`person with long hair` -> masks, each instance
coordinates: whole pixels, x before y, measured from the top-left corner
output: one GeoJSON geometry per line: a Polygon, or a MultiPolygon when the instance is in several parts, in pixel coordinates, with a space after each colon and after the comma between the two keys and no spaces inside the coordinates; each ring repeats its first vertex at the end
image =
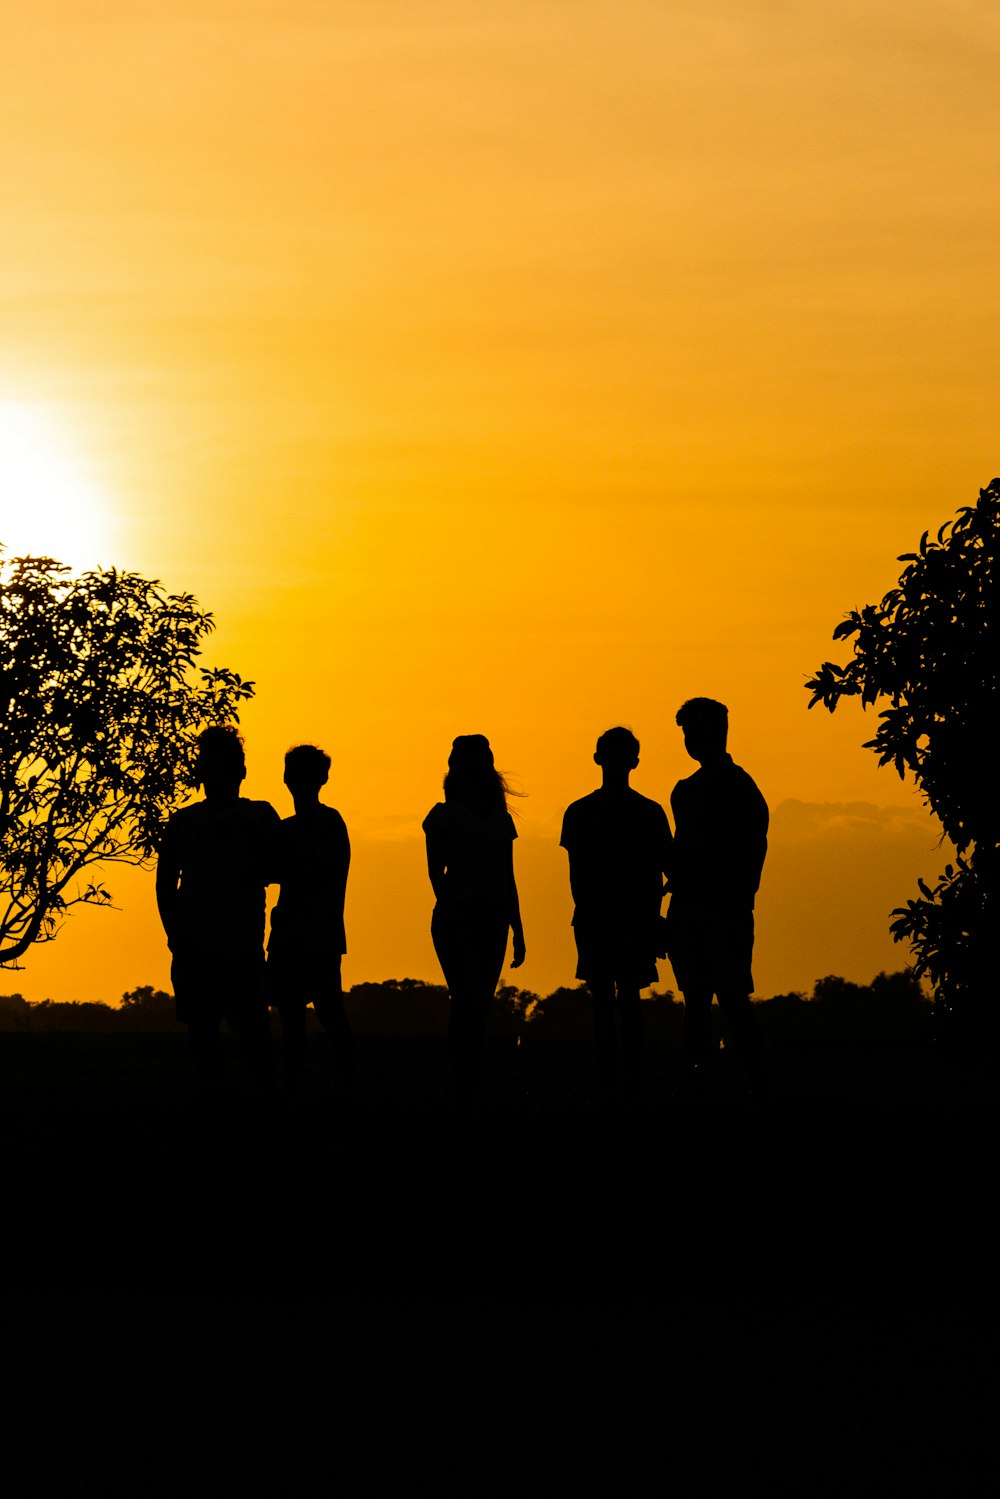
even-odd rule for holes
{"type": "Polygon", "coordinates": [[[472,1091],[478,1082],[490,1004],[501,975],[509,934],[513,937],[512,969],[522,966],[526,953],[513,864],[513,843],[518,834],[508,808],[508,786],[497,770],[489,743],[483,735],[461,735],[454,740],[444,783],[444,800],[433,807],[423,822],[430,880],[436,898],[431,927],[432,937],[450,995],[449,1052],[455,1086],[462,1092],[472,1091]]]}

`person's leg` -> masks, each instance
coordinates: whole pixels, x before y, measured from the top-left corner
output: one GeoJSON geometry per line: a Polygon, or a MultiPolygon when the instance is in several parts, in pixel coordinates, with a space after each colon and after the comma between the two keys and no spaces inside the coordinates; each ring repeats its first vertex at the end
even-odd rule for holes
{"type": "Polygon", "coordinates": [[[287,1092],[296,1093],[301,1083],[305,1043],[305,1020],[306,998],[288,955],[279,951],[269,953],[266,968],[267,993],[269,1001],[277,1008],[281,1026],[281,1062],[283,1082],[287,1092]]]}
{"type": "Polygon", "coordinates": [[[723,987],[718,993],[719,1005],[737,1058],[755,1085],[764,1084],[767,1076],[767,1055],[766,1038],[755,1013],[749,993],[741,989],[736,990],[723,987]]]}
{"type": "Polygon", "coordinates": [[[702,986],[691,986],[683,991],[684,1010],[683,1041],[686,1060],[692,1066],[706,1066],[713,1058],[717,1050],[712,1030],[711,1013],[712,990],[702,986]]]}
{"type": "Polygon", "coordinates": [[[452,992],[452,1002],[449,1026],[449,1048],[454,1077],[460,1091],[468,1095],[476,1093],[481,1085],[484,1055],[490,1008],[499,976],[493,951],[468,963],[462,982],[452,992]]]}
{"type": "Polygon", "coordinates": [[[224,1069],[219,1017],[211,1014],[192,1014],[187,1022],[194,1068],[199,1081],[215,1086],[223,1079],[224,1069]]]}
{"type": "Polygon", "coordinates": [[[209,959],[196,951],[174,953],[171,966],[171,978],[178,1020],[187,1025],[195,1074],[202,1083],[217,1086],[225,1074],[220,1032],[221,1018],[215,986],[216,977],[209,959]]]}
{"type": "Polygon", "coordinates": [[[467,1019],[465,1005],[467,994],[467,935],[461,922],[456,919],[453,913],[436,906],[432,916],[431,930],[432,940],[448,991],[450,1003],[447,1036],[447,1048],[452,1087],[456,1094],[461,1093],[466,1078],[465,1059],[467,1052],[467,1019]]]}
{"type": "Polygon", "coordinates": [[[240,1015],[233,1025],[239,1036],[245,1064],[258,1088],[265,1093],[271,1092],[275,1085],[275,1066],[268,1010],[261,1006],[257,1006],[240,1015]]]}
{"type": "Polygon", "coordinates": [[[754,941],[754,912],[737,910],[724,912],[717,922],[717,943],[718,947],[716,992],[729,1037],[738,1060],[747,1073],[755,1088],[766,1089],[768,1078],[767,1046],[764,1032],[759,1022],[750,997],[754,988],[752,961],[754,941]]]}
{"type": "Polygon", "coordinates": [[[297,996],[285,995],[278,1005],[282,1035],[281,1062],[285,1090],[291,1094],[297,1092],[301,1084],[304,1060],[306,1026],[305,1021],[306,1008],[305,1001],[297,996]]]}
{"type": "Polygon", "coordinates": [[[324,961],[322,975],[318,977],[318,984],[313,997],[314,1007],[328,1038],[337,1075],[346,1084],[353,1080],[355,1069],[355,1056],[353,1032],[345,1012],[340,955],[324,961]]]}
{"type": "Polygon", "coordinates": [[[468,990],[452,989],[448,1031],[448,1045],[449,1061],[454,1089],[457,1096],[464,1098],[474,1095],[478,1088],[480,1077],[481,1051],[480,1024],[478,996],[468,990]]]}
{"type": "Polygon", "coordinates": [[[641,1077],[643,1053],[643,1031],[640,992],[638,986],[620,983],[617,987],[618,1005],[621,1028],[622,1067],[624,1079],[631,1088],[637,1088],[641,1077]]]}
{"type": "Polygon", "coordinates": [[[451,998],[448,1038],[449,1057],[454,1087],[459,1096],[468,1098],[478,1090],[490,1005],[502,970],[509,930],[506,919],[492,913],[465,913],[459,921],[452,912],[445,915],[436,910],[432,923],[432,935],[451,998]]]}
{"type": "Polygon", "coordinates": [[[602,1086],[609,1088],[614,1085],[617,1069],[617,1041],[615,1007],[615,989],[613,979],[601,976],[587,980],[594,1007],[594,1033],[597,1070],[602,1086]]]}
{"type": "Polygon", "coordinates": [[[227,989],[225,1013],[230,1026],[239,1035],[245,1063],[258,1088],[263,1092],[271,1092],[275,1082],[275,1069],[267,998],[264,959],[262,954],[228,960],[226,978],[227,989]]]}

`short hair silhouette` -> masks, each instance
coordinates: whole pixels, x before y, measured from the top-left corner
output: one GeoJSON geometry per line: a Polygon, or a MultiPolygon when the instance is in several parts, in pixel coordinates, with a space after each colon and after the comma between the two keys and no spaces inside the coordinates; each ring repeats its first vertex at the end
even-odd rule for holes
{"type": "Polygon", "coordinates": [[[233,725],[214,725],[202,731],[197,740],[196,773],[196,784],[202,786],[207,778],[224,777],[243,777],[247,771],[242,736],[233,725]]]}
{"type": "Polygon", "coordinates": [[[598,739],[594,754],[594,760],[600,766],[615,764],[626,764],[633,766],[637,763],[640,749],[639,741],[629,728],[622,726],[616,726],[604,732],[598,739]]]}
{"type": "Polygon", "coordinates": [[[284,778],[287,785],[293,784],[318,789],[327,782],[331,763],[330,756],[317,746],[310,744],[300,744],[292,748],[286,753],[284,761],[284,778]]]}
{"type": "Polygon", "coordinates": [[[681,706],[676,715],[676,722],[685,733],[725,744],[728,733],[728,708],[720,702],[709,698],[699,697],[688,700],[681,706]]]}

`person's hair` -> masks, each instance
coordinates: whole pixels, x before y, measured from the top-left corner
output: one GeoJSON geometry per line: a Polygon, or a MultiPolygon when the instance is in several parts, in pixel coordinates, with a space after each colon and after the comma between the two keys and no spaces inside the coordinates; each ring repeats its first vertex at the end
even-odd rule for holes
{"type": "Polygon", "coordinates": [[[639,741],[629,728],[622,726],[616,726],[602,733],[597,742],[594,755],[595,762],[600,766],[617,761],[619,762],[633,758],[637,761],[640,749],[639,741]]]}
{"type": "Polygon", "coordinates": [[[206,777],[231,776],[242,778],[246,768],[243,740],[238,730],[232,725],[215,725],[204,730],[197,738],[196,771],[196,784],[203,785],[206,777]]]}
{"type": "Polygon", "coordinates": [[[331,762],[330,756],[317,746],[309,744],[299,744],[288,750],[284,759],[285,779],[305,786],[318,788],[325,784],[328,778],[331,762]]]}
{"type": "Polygon", "coordinates": [[[676,714],[676,722],[683,730],[725,737],[728,730],[728,709],[723,703],[707,698],[699,697],[685,701],[676,714]]]}
{"type": "Polygon", "coordinates": [[[503,775],[495,768],[493,755],[487,738],[481,734],[458,736],[453,742],[444,783],[445,802],[454,801],[485,817],[506,806],[509,788],[503,775]]]}

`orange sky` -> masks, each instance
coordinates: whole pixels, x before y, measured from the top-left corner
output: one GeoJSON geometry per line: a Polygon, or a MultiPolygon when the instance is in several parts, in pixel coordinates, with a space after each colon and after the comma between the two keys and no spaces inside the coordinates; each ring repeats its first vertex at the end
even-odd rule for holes
{"type": "MultiPolygon", "coordinates": [[[[803,680],[826,655],[837,619],[895,582],[895,556],[969,500],[996,470],[999,14],[972,1],[580,0],[357,0],[42,0],[5,10],[1,68],[0,435],[27,409],[59,440],[82,485],[46,516],[16,492],[31,455],[7,467],[0,538],[68,557],[136,568],[196,594],[220,621],[209,655],[259,683],[246,719],[248,791],[290,811],[279,777],[287,744],[315,738],[335,757],[330,792],[354,835],[346,979],[436,975],[419,822],[437,796],[452,736],[483,731],[524,790],[517,860],[529,954],[519,980],[541,992],[573,977],[569,897],[557,826],[565,804],[596,785],[593,740],[610,723],[629,723],[644,745],[636,787],[661,801],[689,769],[672,716],[683,697],[706,693],[729,702],[732,752],[757,778],[773,809],[773,843],[759,908],[758,993],[805,986],[831,970],[862,980],[904,958],[887,937],[887,912],[943,859],[913,793],[858,746],[873,731],[855,708],[807,714],[803,680]]],[[[147,874],[109,878],[121,912],[83,912],[1,986],[38,998],[107,998],[168,976],[147,874]]]]}

